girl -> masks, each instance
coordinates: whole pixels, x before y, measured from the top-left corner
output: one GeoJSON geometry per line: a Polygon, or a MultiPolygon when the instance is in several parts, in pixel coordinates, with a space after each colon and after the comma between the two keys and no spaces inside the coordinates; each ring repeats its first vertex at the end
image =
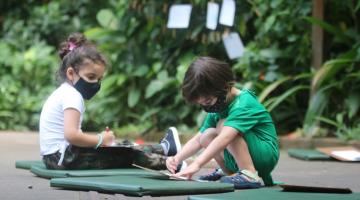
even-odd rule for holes
{"type": "Polygon", "coordinates": [[[222,170],[217,170],[210,175],[202,176],[199,179],[225,182],[234,184],[236,189],[251,188],[257,188],[261,186],[260,176],[266,185],[272,185],[273,183],[270,173],[274,168],[277,163],[279,156],[277,137],[276,131],[271,116],[266,110],[258,101],[253,93],[248,90],[240,90],[234,87],[234,80],[232,72],[228,64],[209,57],[200,57],[191,64],[185,75],[182,88],[183,96],[187,102],[199,104],[208,114],[198,134],[196,135],[185,144],[182,150],[173,157],[169,157],[166,162],[168,169],[173,173],[178,163],[193,155],[203,147],[204,151],[186,168],[174,176],[184,176],[190,178],[206,163],[213,158],[214,158],[222,170]],[[225,176],[226,173],[231,176],[225,176]]]}
{"type": "Polygon", "coordinates": [[[117,150],[111,151],[111,149],[104,151],[97,149],[101,146],[109,146],[114,143],[115,137],[113,132],[108,130],[96,135],[88,134],[84,134],[81,129],[81,124],[85,110],[84,101],[92,98],[100,89],[101,82],[106,66],[106,62],[104,58],[98,51],[95,46],[88,41],[82,33],[74,33],[69,36],[67,40],[60,45],[59,52],[61,63],[58,73],[63,82],[50,96],[46,101],[41,112],[39,128],[40,128],[40,148],[43,161],[48,169],[80,169],[103,168],[128,167],[134,162],[143,166],[156,169],[162,169],[166,168],[166,155],[175,155],[181,148],[177,132],[175,128],[170,128],[167,132],[167,134],[160,144],[149,146],[140,146],[132,151],[125,153],[117,150]]]}

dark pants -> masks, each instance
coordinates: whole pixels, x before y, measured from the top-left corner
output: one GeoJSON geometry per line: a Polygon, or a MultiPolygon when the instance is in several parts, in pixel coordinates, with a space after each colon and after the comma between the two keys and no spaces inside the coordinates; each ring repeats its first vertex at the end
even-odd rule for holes
{"type": "Polygon", "coordinates": [[[157,170],[166,169],[166,156],[164,156],[164,152],[161,145],[158,144],[154,145],[142,145],[129,148],[125,148],[107,147],[95,149],[93,148],[84,148],[71,145],[66,148],[63,160],[62,165],[58,165],[58,162],[62,154],[59,152],[43,156],[43,161],[48,169],[99,169],[122,168],[129,168],[134,163],[138,165],[157,170]]]}

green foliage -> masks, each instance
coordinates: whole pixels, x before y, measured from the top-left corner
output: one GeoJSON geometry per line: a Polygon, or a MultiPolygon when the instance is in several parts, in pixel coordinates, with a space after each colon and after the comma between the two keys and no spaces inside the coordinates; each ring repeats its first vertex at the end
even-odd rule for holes
{"type": "Polygon", "coordinates": [[[50,54],[53,54],[53,48],[47,46],[43,43],[37,43],[22,52],[15,51],[10,44],[3,41],[0,44],[0,54],[4,56],[0,56],[0,72],[1,76],[0,83],[0,91],[1,95],[0,102],[0,129],[5,129],[9,128],[22,130],[27,128],[36,129],[38,122],[39,114],[43,101],[39,96],[47,96],[54,87],[48,84],[54,81],[54,75],[55,71],[53,66],[57,65],[56,59],[50,54]]]}
{"type": "Polygon", "coordinates": [[[58,2],[54,1],[50,3],[28,0],[27,3],[14,1],[7,1],[0,4],[1,11],[0,22],[1,28],[0,35],[1,39],[0,44],[0,108],[0,129],[13,129],[17,130],[32,129],[37,129],[41,108],[43,103],[57,84],[55,76],[59,61],[56,57],[55,45],[65,38],[66,33],[77,31],[82,31],[90,26],[87,22],[94,20],[94,10],[90,4],[88,8],[83,7],[90,1],[66,1],[58,2]],[[76,9],[80,7],[83,9],[76,9]]]}
{"type": "Polygon", "coordinates": [[[359,135],[360,129],[360,123],[358,123],[352,127],[349,127],[344,120],[344,117],[347,115],[344,113],[338,113],[336,116],[336,121],[327,118],[321,117],[317,117],[317,121],[318,120],[325,123],[326,124],[333,126],[337,129],[336,130],[334,134],[339,138],[346,141],[349,140],[360,140],[360,133],[359,135]]]}
{"type": "MultiPolygon", "coordinates": [[[[120,77],[122,85],[112,85],[112,89],[106,87],[105,91],[96,101],[88,103],[97,107],[107,101],[108,106],[101,109],[88,109],[88,112],[93,112],[93,116],[110,116],[90,124],[113,123],[117,124],[136,123],[142,124],[144,120],[160,129],[170,125],[184,123],[189,126],[199,125],[197,117],[200,112],[199,108],[186,105],[182,99],[180,90],[183,75],[188,65],[196,55],[208,55],[227,60],[221,41],[221,31],[225,30],[221,25],[218,31],[209,31],[204,26],[207,2],[193,2],[193,14],[189,30],[170,30],[165,28],[169,1],[159,4],[154,1],[136,1],[131,4],[112,2],[111,7],[98,11],[97,18],[100,26],[87,30],[86,35],[99,43],[103,51],[110,52],[112,67],[108,73],[120,77]],[[122,115],[110,114],[105,113],[116,113],[121,111],[122,115]],[[115,99],[125,99],[128,101],[120,101],[115,99]],[[114,102],[109,102],[111,98],[114,102]]],[[[238,78],[242,77],[244,81],[255,85],[255,90],[261,90],[268,84],[289,75],[308,72],[310,68],[300,68],[308,63],[310,58],[309,49],[310,42],[309,33],[304,27],[311,25],[302,19],[311,13],[311,5],[306,1],[301,1],[296,3],[283,1],[261,1],[247,2],[237,3],[237,11],[243,15],[237,16],[234,30],[239,32],[247,46],[244,58],[234,61],[227,61],[234,65],[234,70],[238,78]],[[259,83],[258,78],[262,73],[266,79],[259,83]],[[299,55],[297,59],[291,58],[292,53],[299,55]],[[287,6],[292,8],[286,10],[287,6]]],[[[272,106],[275,108],[289,96],[308,86],[301,86],[288,94],[276,100],[272,106]]],[[[111,82],[115,82],[115,78],[111,77],[111,82]]],[[[276,93],[279,93],[287,88],[283,88],[276,93]]]]}
{"type": "Polygon", "coordinates": [[[307,0],[292,1],[278,0],[236,0],[236,17],[234,27],[229,28],[219,25],[216,31],[209,31],[205,26],[207,1],[191,1],[193,8],[189,29],[167,29],[166,25],[169,7],[174,1],[139,0],[127,1],[93,1],[87,0],[41,1],[27,0],[26,3],[13,1],[1,3],[0,60],[0,129],[36,129],[42,103],[56,86],[55,74],[59,61],[56,56],[55,47],[71,32],[84,32],[106,55],[110,63],[98,95],[88,102],[83,126],[85,130],[99,130],[108,125],[122,132],[132,132],[145,133],[152,129],[162,130],[168,126],[175,125],[186,130],[200,126],[205,114],[199,107],[186,104],[181,95],[181,84],[188,65],[197,56],[208,55],[230,62],[238,82],[235,86],[253,89],[258,92],[260,101],[268,108],[274,118],[279,133],[286,133],[302,127],[308,136],[315,136],[319,125],[332,129],[340,130],[339,126],[328,126],[318,117],[325,116],[338,124],[342,123],[348,130],[337,131],[338,135],[342,135],[346,138],[357,138],[355,131],[359,116],[360,84],[359,63],[360,55],[359,13],[360,4],[352,1],[334,1],[326,2],[325,22],[311,17],[312,2],[307,0]],[[325,64],[320,71],[311,71],[311,25],[320,25],[325,31],[325,64]],[[221,39],[223,31],[238,31],[246,47],[244,56],[237,60],[228,60],[221,39]],[[343,112],[341,121],[336,115],[343,112]]]}
{"type": "Polygon", "coordinates": [[[304,131],[307,136],[316,136],[321,121],[330,124],[336,120],[336,125],[332,123],[337,129],[336,134],[339,138],[348,139],[358,139],[360,134],[358,126],[360,114],[359,109],[360,99],[358,94],[360,94],[360,79],[359,75],[360,51],[360,46],[358,30],[359,22],[355,19],[359,14],[353,2],[348,1],[344,2],[336,2],[337,10],[347,10],[351,15],[353,21],[348,18],[341,18],[331,24],[327,22],[317,20],[310,17],[305,18],[312,23],[321,26],[329,35],[328,43],[331,54],[331,59],[324,63],[321,69],[314,73],[311,85],[311,89],[312,95],[306,115],[304,119],[304,131]],[[339,49],[347,49],[339,54],[339,49]],[[322,116],[327,116],[327,118],[321,117],[322,116]]]}

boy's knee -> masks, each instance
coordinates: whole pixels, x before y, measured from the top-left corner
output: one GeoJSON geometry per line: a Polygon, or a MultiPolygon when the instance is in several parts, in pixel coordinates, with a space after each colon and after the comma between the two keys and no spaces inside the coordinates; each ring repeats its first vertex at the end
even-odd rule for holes
{"type": "Polygon", "coordinates": [[[199,140],[201,147],[206,148],[217,135],[216,129],[214,128],[209,128],[205,130],[204,133],[202,133],[200,137],[200,142],[199,140]]]}

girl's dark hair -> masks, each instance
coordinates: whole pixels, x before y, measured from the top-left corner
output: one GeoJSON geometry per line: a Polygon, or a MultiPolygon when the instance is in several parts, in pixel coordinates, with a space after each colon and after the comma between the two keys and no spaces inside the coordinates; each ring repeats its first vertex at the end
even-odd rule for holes
{"type": "Polygon", "coordinates": [[[193,61],[190,65],[187,71],[186,71],[182,87],[182,92],[183,96],[187,102],[194,103],[201,97],[217,97],[224,94],[228,94],[228,93],[235,82],[232,71],[229,65],[225,62],[220,61],[214,58],[208,57],[200,57],[193,61]]]}
{"type": "Polygon", "coordinates": [[[88,41],[85,36],[81,33],[71,33],[65,41],[60,44],[58,52],[61,62],[60,67],[57,74],[62,80],[62,81],[66,80],[66,72],[68,67],[74,68],[76,72],[79,72],[80,68],[84,65],[87,60],[89,60],[95,63],[100,64],[106,66],[106,61],[103,55],[97,50],[95,45],[88,41]]]}

